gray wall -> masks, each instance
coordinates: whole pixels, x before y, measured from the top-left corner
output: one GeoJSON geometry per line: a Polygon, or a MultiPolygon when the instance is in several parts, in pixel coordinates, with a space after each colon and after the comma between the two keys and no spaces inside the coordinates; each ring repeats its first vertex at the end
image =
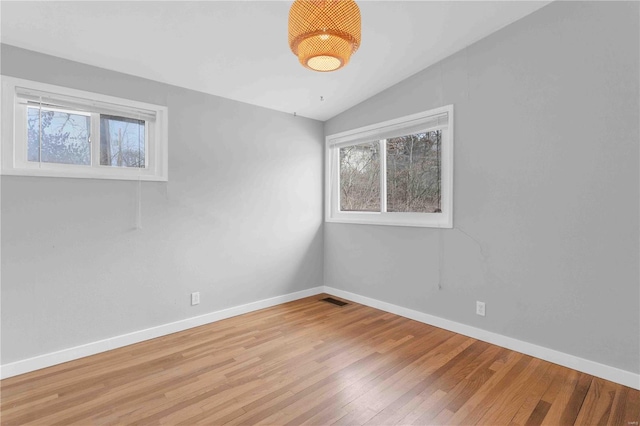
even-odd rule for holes
{"type": "Polygon", "coordinates": [[[636,373],[640,372],[639,211],[639,3],[555,2],[324,123],[327,135],[448,104],[455,104],[454,229],[448,230],[340,224],[325,224],[325,284],[352,292],[474,326],[636,373]],[[475,300],[486,301],[487,317],[475,316],[475,300]]]}
{"type": "Polygon", "coordinates": [[[2,364],[226,308],[323,284],[322,181],[323,123],[282,113],[3,45],[2,50],[2,74],[169,106],[169,183],[142,183],[142,230],[136,230],[137,182],[55,178],[1,177],[2,219],[2,364]],[[201,304],[191,308],[189,293],[201,291],[201,304]]]}

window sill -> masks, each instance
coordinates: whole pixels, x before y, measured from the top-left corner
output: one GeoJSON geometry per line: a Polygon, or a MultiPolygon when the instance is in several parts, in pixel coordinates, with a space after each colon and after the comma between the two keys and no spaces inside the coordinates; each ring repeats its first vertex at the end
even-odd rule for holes
{"type": "Polygon", "coordinates": [[[134,170],[130,173],[122,173],[122,170],[117,170],[118,173],[108,173],[93,169],[86,169],[81,171],[75,172],[67,170],[63,171],[47,169],[35,169],[4,169],[1,173],[2,176],[46,177],[63,178],[97,179],[143,181],[154,181],[165,182],[169,179],[165,176],[158,176],[146,174],[139,174],[134,170]]]}
{"type": "Polygon", "coordinates": [[[432,216],[423,218],[412,218],[384,217],[377,213],[359,214],[358,217],[327,217],[324,222],[331,223],[338,223],[362,225],[402,226],[405,227],[420,227],[448,229],[453,228],[453,224],[451,218],[443,217],[436,218],[432,216]]]}

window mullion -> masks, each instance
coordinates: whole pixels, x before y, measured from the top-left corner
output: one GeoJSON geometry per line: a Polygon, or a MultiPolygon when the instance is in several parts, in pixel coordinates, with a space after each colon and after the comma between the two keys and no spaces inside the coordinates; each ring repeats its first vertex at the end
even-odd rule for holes
{"type": "Polygon", "coordinates": [[[336,213],[340,212],[341,200],[341,193],[340,170],[340,148],[333,148],[331,154],[331,181],[333,182],[332,201],[332,213],[336,213]]]}
{"type": "MultiPolygon", "coordinates": [[[[155,166],[159,162],[156,156],[158,154],[158,150],[151,150],[149,142],[151,136],[150,132],[152,132],[151,127],[149,121],[145,121],[144,128],[145,135],[144,136],[144,169],[149,169],[150,165],[155,166]]],[[[139,167],[139,172],[143,171],[139,167]]]]}
{"type": "Polygon", "coordinates": [[[379,150],[380,154],[380,186],[381,208],[381,212],[386,214],[387,210],[387,195],[386,162],[386,138],[379,141],[380,146],[379,150]]]}
{"type": "Polygon", "coordinates": [[[100,165],[100,114],[96,113],[91,113],[91,128],[90,133],[91,155],[91,166],[96,167],[100,165]]]}

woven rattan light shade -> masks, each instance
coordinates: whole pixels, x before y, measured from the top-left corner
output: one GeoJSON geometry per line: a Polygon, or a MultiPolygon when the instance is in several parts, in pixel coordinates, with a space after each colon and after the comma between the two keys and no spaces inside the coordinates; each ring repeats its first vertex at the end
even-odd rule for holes
{"type": "Polygon", "coordinates": [[[359,48],[361,39],[361,20],[359,6],[352,0],[295,0],[291,7],[289,17],[289,45],[293,53],[298,57],[301,64],[306,67],[313,70],[323,72],[333,71],[343,67],[348,63],[352,54],[359,48]]]}

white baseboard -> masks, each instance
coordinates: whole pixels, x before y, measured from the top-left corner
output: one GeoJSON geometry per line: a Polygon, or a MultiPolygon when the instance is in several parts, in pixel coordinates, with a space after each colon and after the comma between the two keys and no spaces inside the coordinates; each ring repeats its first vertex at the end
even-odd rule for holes
{"type": "Polygon", "coordinates": [[[327,286],[321,286],[297,292],[258,301],[134,332],[18,361],[0,366],[0,379],[11,377],[99,353],[173,333],[243,314],[322,293],[325,293],[441,328],[535,357],[598,377],[636,389],[640,389],[640,375],[523,341],[407,308],[327,286]]]}
{"type": "Polygon", "coordinates": [[[88,356],[177,332],[243,314],[322,293],[325,288],[321,286],[246,304],[166,324],[113,337],[66,349],[18,361],[0,366],[0,379],[11,377],[88,356]]]}
{"type": "Polygon", "coordinates": [[[431,325],[493,344],[582,372],[636,389],[640,389],[640,375],[613,367],[551,349],[460,323],[374,299],[349,292],[325,286],[323,291],[328,294],[424,323],[431,325]]]}

